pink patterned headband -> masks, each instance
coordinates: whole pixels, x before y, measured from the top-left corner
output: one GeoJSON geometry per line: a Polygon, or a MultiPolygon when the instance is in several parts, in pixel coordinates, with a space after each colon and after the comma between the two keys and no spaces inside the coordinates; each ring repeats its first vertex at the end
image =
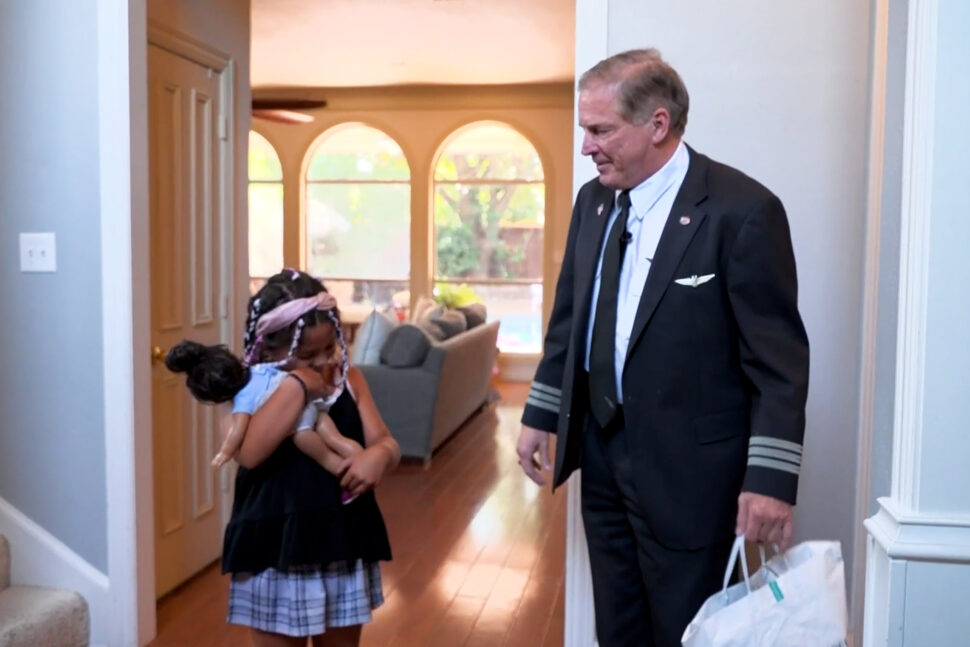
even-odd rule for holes
{"type": "MultiPolygon", "coordinates": [[[[255,327],[255,339],[246,354],[245,362],[251,365],[258,355],[259,349],[262,345],[265,335],[284,329],[300,319],[306,313],[316,310],[333,311],[337,304],[336,299],[328,293],[322,292],[314,296],[295,299],[280,305],[259,317],[255,327]]],[[[298,341],[298,337],[294,336],[294,346],[298,341]]]]}
{"type": "Polygon", "coordinates": [[[336,299],[328,293],[322,292],[312,297],[295,299],[280,305],[259,317],[256,325],[255,332],[258,339],[266,335],[283,329],[292,324],[305,314],[314,310],[330,310],[336,307],[336,299]]]}

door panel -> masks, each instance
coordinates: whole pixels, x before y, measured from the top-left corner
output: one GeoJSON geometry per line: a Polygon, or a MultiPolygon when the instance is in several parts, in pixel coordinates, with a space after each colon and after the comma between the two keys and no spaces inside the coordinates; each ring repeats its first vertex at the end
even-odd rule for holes
{"type": "MultiPolygon", "coordinates": [[[[222,118],[218,73],[153,45],[149,47],[149,119],[151,233],[152,343],[165,351],[185,337],[208,345],[225,343],[220,302],[222,258],[221,231],[219,122],[222,118]]],[[[153,444],[156,521],[156,594],[163,595],[219,557],[221,550],[221,491],[209,462],[216,449],[217,433],[213,407],[197,403],[185,390],[183,376],[171,374],[160,360],[153,363],[153,444]]]]}

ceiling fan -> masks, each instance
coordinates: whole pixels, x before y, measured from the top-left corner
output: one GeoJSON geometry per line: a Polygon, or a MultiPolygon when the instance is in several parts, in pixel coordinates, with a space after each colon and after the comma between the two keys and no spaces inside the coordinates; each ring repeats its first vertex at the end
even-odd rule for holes
{"type": "Polygon", "coordinates": [[[314,116],[303,111],[325,107],[328,103],[324,100],[255,98],[252,100],[251,113],[253,117],[286,124],[303,124],[313,122],[314,116]]]}

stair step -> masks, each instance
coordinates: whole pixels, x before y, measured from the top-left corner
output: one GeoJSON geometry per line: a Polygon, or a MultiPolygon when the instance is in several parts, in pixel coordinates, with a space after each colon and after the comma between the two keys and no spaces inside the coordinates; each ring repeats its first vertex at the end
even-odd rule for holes
{"type": "Polygon", "coordinates": [[[79,594],[64,590],[41,587],[14,586],[0,592],[0,647],[86,647],[89,643],[89,616],[86,602],[79,594]]]}

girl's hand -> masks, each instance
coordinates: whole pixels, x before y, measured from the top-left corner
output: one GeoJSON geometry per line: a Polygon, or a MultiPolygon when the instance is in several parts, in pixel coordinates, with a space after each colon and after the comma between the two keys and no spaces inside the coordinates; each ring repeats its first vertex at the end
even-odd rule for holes
{"type": "Polygon", "coordinates": [[[382,445],[376,445],[367,448],[345,460],[346,469],[341,480],[341,486],[355,497],[363,493],[373,489],[383,477],[391,463],[393,458],[382,445]]]}
{"type": "Polygon", "coordinates": [[[302,379],[307,388],[309,400],[325,397],[329,395],[333,388],[332,386],[327,384],[319,372],[309,367],[300,367],[289,372],[302,379]]]}

